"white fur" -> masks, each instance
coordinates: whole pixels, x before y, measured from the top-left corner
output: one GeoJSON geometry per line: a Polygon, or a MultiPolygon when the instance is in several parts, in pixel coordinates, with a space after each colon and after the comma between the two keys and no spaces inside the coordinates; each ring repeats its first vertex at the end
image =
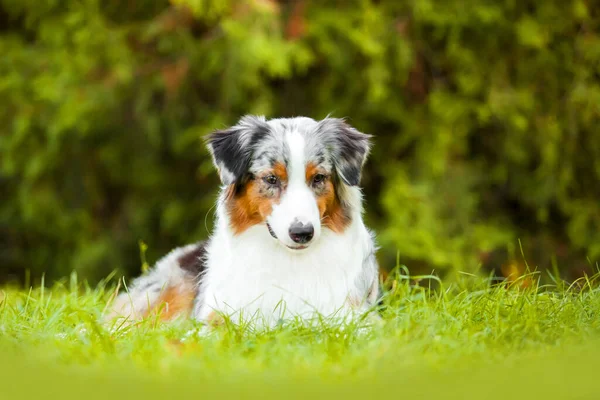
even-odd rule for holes
{"type": "MultiPolygon", "coordinates": [[[[238,235],[233,235],[224,208],[219,205],[217,226],[208,248],[208,269],[202,284],[203,297],[194,313],[194,317],[200,320],[206,320],[215,312],[227,315],[234,321],[247,320],[258,321],[268,326],[276,324],[279,320],[297,316],[306,319],[319,315],[327,317],[346,317],[350,311],[364,312],[367,307],[366,296],[377,282],[377,268],[374,263],[365,270],[364,259],[373,253],[372,237],[362,222],[360,211],[356,209],[352,224],[341,235],[329,230],[323,230],[320,238],[307,250],[300,252],[292,252],[280,245],[269,234],[264,225],[257,225],[238,235]]],[[[361,197],[357,188],[350,188],[355,199],[361,197]]]]}
{"type": "MultiPolygon", "coordinates": [[[[301,135],[296,131],[286,131],[286,140],[290,150],[290,162],[288,168],[288,181],[286,190],[280,202],[274,206],[271,214],[268,218],[268,221],[276,235],[285,247],[295,247],[298,245],[292,241],[289,235],[289,229],[294,221],[298,221],[303,224],[310,224],[315,228],[313,239],[307,245],[318,242],[321,231],[320,216],[319,211],[314,194],[310,188],[306,185],[306,165],[304,153],[305,142],[301,135]]],[[[291,250],[297,252],[303,250],[291,250]]]]}

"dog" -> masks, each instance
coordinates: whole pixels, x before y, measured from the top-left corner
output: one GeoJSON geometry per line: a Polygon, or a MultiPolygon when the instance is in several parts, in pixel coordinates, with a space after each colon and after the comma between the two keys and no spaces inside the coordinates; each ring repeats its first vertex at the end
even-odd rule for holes
{"type": "Polygon", "coordinates": [[[245,116],[234,126],[208,135],[206,142],[222,184],[216,207],[216,225],[209,240],[178,248],[166,255],[146,274],[134,280],[128,290],[117,297],[107,318],[123,317],[131,321],[142,319],[156,310],[164,321],[185,316],[216,326],[227,318],[235,323],[250,321],[268,327],[292,319],[310,320],[317,317],[343,317],[367,314],[377,302],[379,294],[379,276],[374,235],[363,223],[363,200],[359,185],[362,169],[370,149],[370,136],[360,132],[341,119],[328,117],[319,121],[304,117],[269,119],[259,116],[245,116]]]}

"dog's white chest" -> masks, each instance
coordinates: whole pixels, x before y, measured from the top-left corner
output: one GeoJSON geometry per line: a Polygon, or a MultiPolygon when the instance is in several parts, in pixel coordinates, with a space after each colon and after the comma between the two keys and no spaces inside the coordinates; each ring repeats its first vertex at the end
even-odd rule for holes
{"type": "Polygon", "coordinates": [[[272,325],[283,319],[289,319],[297,316],[307,319],[316,314],[326,317],[340,317],[347,314],[354,299],[363,295],[356,286],[364,257],[359,235],[352,231],[340,236],[329,231],[317,245],[300,254],[293,254],[273,241],[262,226],[252,228],[232,242],[230,237],[217,238],[209,250],[208,270],[203,283],[203,304],[195,316],[201,320],[207,320],[213,312],[225,314],[235,321],[261,320],[267,325],[272,325]]]}

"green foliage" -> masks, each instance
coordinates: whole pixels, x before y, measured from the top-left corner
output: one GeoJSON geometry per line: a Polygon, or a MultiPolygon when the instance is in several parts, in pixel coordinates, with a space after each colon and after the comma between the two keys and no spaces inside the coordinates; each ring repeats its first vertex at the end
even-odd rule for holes
{"type": "Polygon", "coordinates": [[[371,1],[196,0],[119,2],[112,0],[24,1],[0,0],[0,193],[0,266],[2,273],[22,277],[25,269],[54,278],[75,270],[92,279],[104,276],[115,267],[132,274],[140,270],[138,240],[147,242],[150,261],[174,246],[207,236],[217,182],[200,139],[204,133],[235,122],[241,114],[347,116],[355,127],[376,136],[376,145],[364,177],[369,222],[380,234],[383,261],[387,266],[398,251],[408,264],[433,269],[473,270],[483,255],[504,248],[522,237],[524,245],[541,242],[543,258],[531,260],[542,265],[558,250],[583,258],[600,259],[600,135],[595,133],[600,105],[600,18],[595,1],[501,1],[469,0],[371,1]]]}

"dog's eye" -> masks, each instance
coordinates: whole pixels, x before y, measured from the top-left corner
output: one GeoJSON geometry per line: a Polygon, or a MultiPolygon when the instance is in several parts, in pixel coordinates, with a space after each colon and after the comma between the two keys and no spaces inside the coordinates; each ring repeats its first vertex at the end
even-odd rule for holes
{"type": "Polygon", "coordinates": [[[269,175],[264,178],[264,180],[265,182],[271,185],[277,185],[279,181],[279,179],[274,175],[269,175]]]}
{"type": "Polygon", "coordinates": [[[318,184],[322,183],[325,179],[325,175],[323,174],[316,174],[313,178],[313,184],[318,184]]]}

